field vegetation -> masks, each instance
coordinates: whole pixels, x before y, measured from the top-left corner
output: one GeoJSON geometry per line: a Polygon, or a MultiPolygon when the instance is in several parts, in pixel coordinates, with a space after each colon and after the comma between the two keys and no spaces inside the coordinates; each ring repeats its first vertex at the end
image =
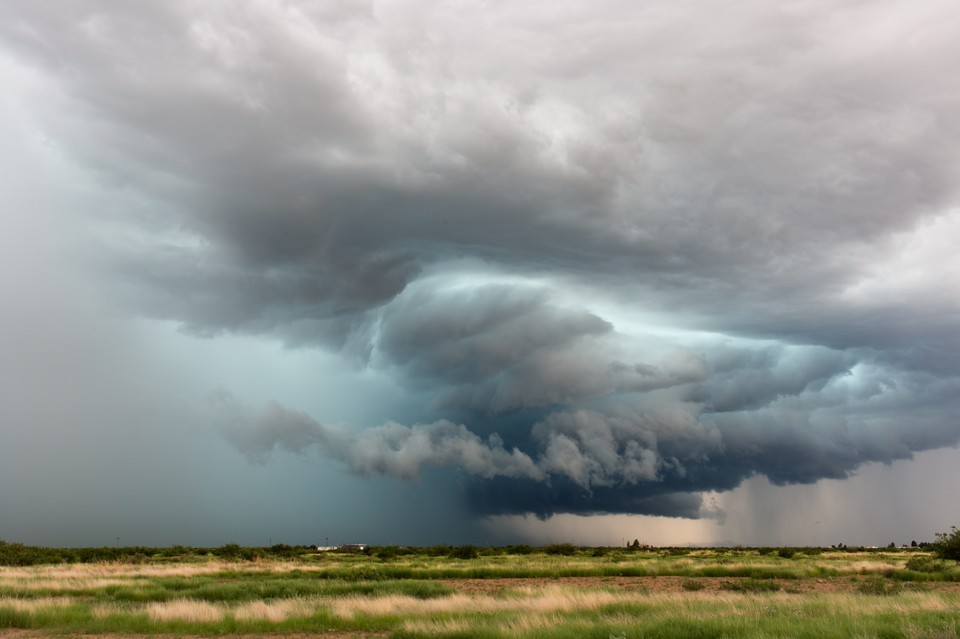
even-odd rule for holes
{"type": "Polygon", "coordinates": [[[436,546],[431,548],[376,547],[358,551],[318,551],[311,547],[242,548],[233,544],[213,549],[178,548],[42,549],[0,543],[0,633],[13,631],[20,636],[124,636],[321,635],[329,637],[573,638],[700,637],[960,637],[960,568],[955,560],[938,555],[935,547],[895,549],[811,548],[782,549],[580,548],[565,544],[536,548],[525,546],[490,548],[436,546]]]}

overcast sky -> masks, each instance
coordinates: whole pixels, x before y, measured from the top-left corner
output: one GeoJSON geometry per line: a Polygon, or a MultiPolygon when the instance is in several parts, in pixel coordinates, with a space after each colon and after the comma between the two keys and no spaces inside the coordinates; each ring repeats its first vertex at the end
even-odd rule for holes
{"type": "Polygon", "coordinates": [[[9,0],[0,7],[0,294],[0,538],[48,545],[390,542],[411,544],[573,541],[577,543],[881,544],[928,539],[960,521],[953,489],[960,477],[960,100],[960,9],[953,0],[859,2],[854,0],[631,2],[363,1],[9,0]]]}

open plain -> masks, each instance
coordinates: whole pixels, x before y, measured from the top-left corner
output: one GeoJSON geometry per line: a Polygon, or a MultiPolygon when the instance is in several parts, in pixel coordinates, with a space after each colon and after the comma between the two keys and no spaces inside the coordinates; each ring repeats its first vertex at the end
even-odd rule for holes
{"type": "Polygon", "coordinates": [[[468,552],[386,548],[357,552],[302,552],[284,560],[266,555],[243,561],[225,560],[212,554],[180,557],[139,555],[123,561],[0,567],[0,633],[19,639],[38,637],[240,636],[301,637],[593,637],[598,639],[654,637],[960,637],[960,571],[955,562],[936,561],[922,550],[842,550],[798,549],[784,552],[768,549],[563,549],[564,555],[540,550],[472,549],[468,552]]]}

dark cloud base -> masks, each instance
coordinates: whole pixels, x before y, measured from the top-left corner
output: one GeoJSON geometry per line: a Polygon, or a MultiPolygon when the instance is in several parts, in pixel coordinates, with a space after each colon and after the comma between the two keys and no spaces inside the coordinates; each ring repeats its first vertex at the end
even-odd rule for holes
{"type": "MultiPolygon", "coordinates": [[[[698,519],[703,517],[722,518],[723,512],[706,508],[701,495],[684,491],[693,488],[691,485],[672,487],[662,485],[599,487],[587,491],[570,480],[559,478],[546,483],[523,480],[498,479],[472,482],[466,488],[466,500],[473,511],[480,516],[532,514],[544,520],[558,513],[585,515],[619,513],[698,519]]],[[[723,490],[724,486],[710,485],[710,490],[723,490]]]]}

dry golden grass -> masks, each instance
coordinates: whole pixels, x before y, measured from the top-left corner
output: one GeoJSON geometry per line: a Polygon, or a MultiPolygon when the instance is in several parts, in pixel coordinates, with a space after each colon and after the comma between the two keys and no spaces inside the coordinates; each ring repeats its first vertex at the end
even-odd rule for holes
{"type": "Polygon", "coordinates": [[[97,604],[91,608],[91,612],[92,616],[98,619],[102,619],[128,611],[128,609],[116,604],[97,604]]]}
{"type": "Polygon", "coordinates": [[[74,603],[68,598],[63,598],[59,597],[55,598],[50,597],[46,598],[26,599],[11,597],[0,597],[0,607],[5,608],[11,608],[16,611],[32,613],[46,609],[65,607],[74,603]]]}
{"type": "Polygon", "coordinates": [[[157,621],[215,622],[223,619],[225,615],[224,609],[219,606],[206,602],[187,599],[178,599],[170,601],[147,604],[144,609],[152,620],[157,621]]]}
{"type": "Polygon", "coordinates": [[[266,562],[262,563],[211,561],[203,563],[156,565],[135,565],[120,563],[69,564],[21,567],[0,567],[0,587],[23,590],[49,590],[67,593],[76,591],[98,589],[116,586],[147,586],[152,579],[169,577],[184,578],[208,575],[226,571],[245,573],[283,573],[297,570],[303,572],[321,570],[322,566],[308,566],[291,562],[266,562]]]}
{"type": "Polygon", "coordinates": [[[317,599],[294,598],[269,601],[255,601],[240,605],[232,612],[235,619],[243,621],[267,621],[273,623],[278,623],[292,617],[307,617],[313,614],[322,603],[317,599]]]}
{"type": "Polygon", "coordinates": [[[515,597],[497,598],[485,595],[472,595],[458,594],[432,599],[421,599],[400,595],[377,597],[352,596],[333,599],[328,604],[333,614],[345,619],[351,619],[359,615],[371,616],[405,615],[422,616],[440,614],[453,614],[467,611],[479,613],[520,612],[534,614],[542,614],[557,611],[588,610],[620,602],[634,600],[637,595],[596,590],[587,590],[547,586],[542,588],[526,587],[515,590],[515,597]]]}
{"type": "Polygon", "coordinates": [[[525,614],[511,619],[503,624],[502,628],[510,632],[521,634],[525,634],[546,628],[556,627],[562,624],[564,621],[561,615],[555,614],[550,614],[536,613],[534,614],[525,614]]]}
{"type": "Polygon", "coordinates": [[[829,596],[821,595],[816,596],[831,614],[875,615],[890,611],[899,613],[957,611],[955,605],[936,592],[913,592],[900,594],[896,597],[880,596],[867,596],[851,593],[836,593],[829,596]]]}
{"type": "Polygon", "coordinates": [[[526,596],[520,600],[524,604],[523,609],[528,611],[541,613],[550,611],[571,609],[576,610],[584,610],[593,609],[611,604],[635,599],[637,594],[617,593],[600,590],[588,590],[575,588],[547,587],[539,589],[521,589],[517,591],[526,596]]]}
{"type": "Polygon", "coordinates": [[[870,560],[863,560],[849,563],[841,566],[834,566],[839,572],[848,573],[875,572],[881,573],[895,566],[895,562],[870,560]]]}
{"type": "Polygon", "coordinates": [[[357,616],[382,616],[402,614],[407,615],[421,615],[457,612],[465,610],[480,611],[486,609],[494,599],[487,596],[478,596],[472,597],[460,594],[447,597],[425,600],[403,595],[393,595],[377,597],[353,596],[333,599],[326,603],[333,614],[344,619],[351,619],[357,616]]]}
{"type": "Polygon", "coordinates": [[[62,581],[68,583],[73,580],[118,579],[168,577],[187,577],[212,574],[225,571],[247,573],[280,573],[296,571],[300,572],[323,570],[324,566],[314,566],[293,562],[229,562],[213,560],[202,563],[185,563],[150,565],[144,565],[109,562],[85,564],[66,564],[20,567],[0,566],[0,583],[17,580],[33,580],[51,583],[62,581]]]}
{"type": "Polygon", "coordinates": [[[143,585],[149,582],[145,579],[128,579],[92,578],[88,579],[76,578],[64,578],[60,579],[14,579],[6,580],[0,579],[0,585],[26,590],[47,590],[65,592],[70,592],[82,590],[104,588],[112,586],[120,586],[143,585]]]}

